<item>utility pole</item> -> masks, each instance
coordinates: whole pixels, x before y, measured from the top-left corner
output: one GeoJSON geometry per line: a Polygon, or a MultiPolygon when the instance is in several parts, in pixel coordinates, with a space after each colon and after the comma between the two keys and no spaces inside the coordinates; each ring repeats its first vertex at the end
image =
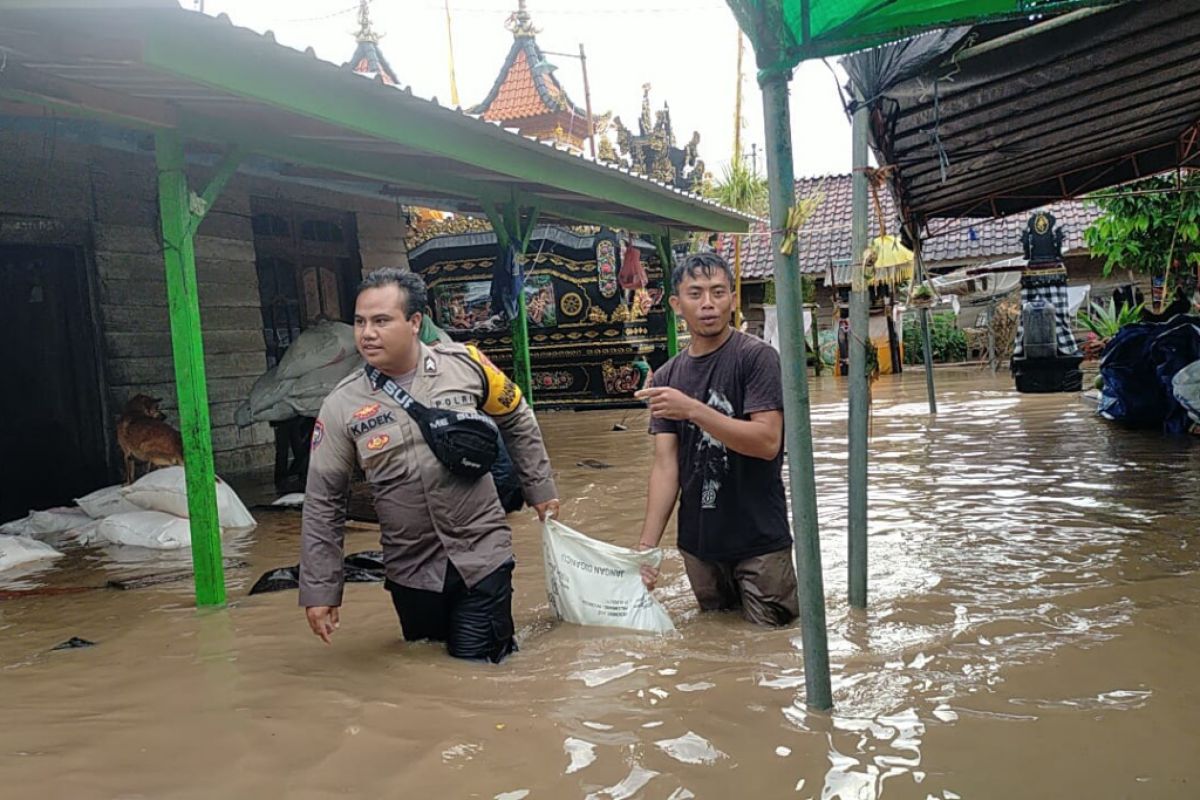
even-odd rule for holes
{"type": "Polygon", "coordinates": [[[588,137],[590,153],[593,160],[596,160],[596,154],[595,133],[586,58],[584,46],[581,42],[579,45],[579,59],[581,60],[585,98],[585,108],[587,116],[588,137]]]}
{"type": "Polygon", "coordinates": [[[852,120],[852,200],[851,279],[848,346],[849,350],[848,491],[848,569],[849,603],[853,608],[866,608],[867,583],[867,487],[869,384],[866,372],[866,343],[869,336],[869,299],[865,273],[864,254],[868,240],[867,199],[867,133],[868,107],[858,101],[852,120]]]}

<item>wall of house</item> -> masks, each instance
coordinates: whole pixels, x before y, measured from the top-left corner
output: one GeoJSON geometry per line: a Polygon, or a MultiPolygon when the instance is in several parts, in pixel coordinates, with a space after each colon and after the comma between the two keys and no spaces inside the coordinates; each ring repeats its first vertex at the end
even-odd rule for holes
{"type": "MultiPolygon", "coordinates": [[[[105,415],[112,422],[130,396],[140,393],[161,397],[170,421],[178,421],[164,270],[160,241],[154,154],[116,151],[44,133],[14,132],[0,128],[0,215],[18,219],[47,219],[83,223],[91,238],[84,245],[103,375],[107,387],[105,415]]],[[[363,270],[392,265],[406,267],[404,218],[395,203],[238,175],[230,182],[196,232],[195,251],[216,471],[228,474],[267,467],[274,462],[274,436],[265,422],[238,429],[234,421],[235,410],[267,367],[250,214],[250,197],[267,196],[355,212],[363,270]]],[[[199,169],[188,171],[193,188],[202,188],[209,176],[199,169]]]]}

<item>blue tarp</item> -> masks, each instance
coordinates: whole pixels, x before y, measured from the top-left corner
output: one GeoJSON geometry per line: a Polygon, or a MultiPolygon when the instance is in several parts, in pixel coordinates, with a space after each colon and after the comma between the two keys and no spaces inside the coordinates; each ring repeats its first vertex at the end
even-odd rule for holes
{"type": "Polygon", "coordinates": [[[1103,381],[1098,413],[1109,419],[1134,428],[1158,428],[1169,434],[1186,433],[1191,424],[1187,411],[1177,400],[1172,383],[1176,374],[1200,358],[1200,316],[1180,315],[1165,323],[1140,323],[1123,327],[1106,347],[1101,358],[1100,371],[1103,381]]]}

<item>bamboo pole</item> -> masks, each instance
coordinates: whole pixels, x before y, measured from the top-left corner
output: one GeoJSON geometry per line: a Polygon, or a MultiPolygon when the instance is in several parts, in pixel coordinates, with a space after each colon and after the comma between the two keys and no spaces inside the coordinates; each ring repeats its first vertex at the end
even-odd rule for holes
{"type": "Polygon", "coordinates": [[[169,129],[155,133],[155,151],[158,170],[158,190],[172,347],[184,458],[197,606],[220,606],[226,602],[207,389],[196,274],[189,189],[184,171],[184,148],[177,131],[169,129]]]}
{"type": "Polygon", "coordinates": [[[780,251],[789,210],[796,203],[792,154],[789,97],[790,70],[776,68],[758,73],[763,94],[772,245],[777,296],[784,395],[785,433],[791,500],[807,705],[819,711],[832,708],[824,591],[817,514],[812,435],[800,277],[795,253],[785,254],[780,251]]]}
{"type": "Polygon", "coordinates": [[[866,342],[869,337],[869,304],[863,256],[868,234],[867,213],[867,106],[860,104],[852,117],[852,199],[851,280],[848,346],[849,350],[848,493],[848,584],[850,606],[861,609],[866,607],[867,587],[867,494],[869,387],[866,371],[866,342]]]}

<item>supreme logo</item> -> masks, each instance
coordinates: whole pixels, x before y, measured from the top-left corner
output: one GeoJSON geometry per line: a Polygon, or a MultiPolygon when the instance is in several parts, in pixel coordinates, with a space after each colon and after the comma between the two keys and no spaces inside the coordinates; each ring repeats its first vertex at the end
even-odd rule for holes
{"type": "Polygon", "coordinates": [[[392,423],[396,421],[395,412],[388,411],[361,422],[356,423],[350,426],[350,431],[351,435],[357,438],[384,425],[392,423]]]}
{"type": "Polygon", "coordinates": [[[373,451],[378,451],[387,445],[390,441],[390,436],[386,434],[382,434],[372,437],[366,444],[366,449],[373,451]]]}
{"type": "Polygon", "coordinates": [[[362,407],[353,413],[353,418],[359,420],[364,420],[373,416],[379,412],[381,404],[375,403],[362,407]]]}

